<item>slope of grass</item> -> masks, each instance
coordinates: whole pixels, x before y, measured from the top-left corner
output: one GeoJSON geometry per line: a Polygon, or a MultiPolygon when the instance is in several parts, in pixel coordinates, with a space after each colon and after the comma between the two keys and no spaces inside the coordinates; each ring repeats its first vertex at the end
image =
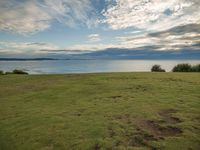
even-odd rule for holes
{"type": "Polygon", "coordinates": [[[12,75],[0,76],[0,150],[64,150],[68,149],[81,150],[116,149],[153,150],[159,149],[166,150],[198,150],[200,146],[200,74],[196,73],[108,73],[104,74],[60,75],[12,75]]]}

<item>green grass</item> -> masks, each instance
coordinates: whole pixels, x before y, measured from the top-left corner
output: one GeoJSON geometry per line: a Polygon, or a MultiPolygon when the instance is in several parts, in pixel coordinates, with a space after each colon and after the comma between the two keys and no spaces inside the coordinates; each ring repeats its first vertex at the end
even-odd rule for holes
{"type": "Polygon", "coordinates": [[[0,76],[0,150],[65,150],[69,149],[80,150],[117,149],[154,150],[158,149],[165,150],[199,150],[200,146],[200,74],[196,73],[107,73],[103,74],[61,75],[12,75],[0,76]]]}

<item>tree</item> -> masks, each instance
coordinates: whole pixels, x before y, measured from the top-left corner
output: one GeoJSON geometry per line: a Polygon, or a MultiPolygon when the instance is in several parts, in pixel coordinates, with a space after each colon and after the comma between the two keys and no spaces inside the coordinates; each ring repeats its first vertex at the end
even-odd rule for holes
{"type": "Polygon", "coordinates": [[[151,69],[152,72],[165,72],[165,70],[160,67],[162,66],[158,65],[153,65],[151,69]]]}
{"type": "Polygon", "coordinates": [[[192,72],[192,66],[189,64],[179,64],[175,66],[172,70],[174,72],[192,72]]]}
{"type": "Polygon", "coordinates": [[[192,66],[192,71],[195,72],[200,72],[200,64],[192,66]]]}
{"type": "Polygon", "coordinates": [[[1,69],[0,71],[0,75],[3,75],[4,73],[1,69]]]}

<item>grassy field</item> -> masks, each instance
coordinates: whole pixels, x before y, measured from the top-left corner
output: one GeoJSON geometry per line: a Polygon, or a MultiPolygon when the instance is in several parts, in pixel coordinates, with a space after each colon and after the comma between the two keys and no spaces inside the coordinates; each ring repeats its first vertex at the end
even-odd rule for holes
{"type": "Polygon", "coordinates": [[[200,150],[200,73],[106,73],[104,74],[60,75],[4,75],[0,76],[0,150],[85,150],[114,149],[124,150],[128,149],[139,150],[200,150]]]}

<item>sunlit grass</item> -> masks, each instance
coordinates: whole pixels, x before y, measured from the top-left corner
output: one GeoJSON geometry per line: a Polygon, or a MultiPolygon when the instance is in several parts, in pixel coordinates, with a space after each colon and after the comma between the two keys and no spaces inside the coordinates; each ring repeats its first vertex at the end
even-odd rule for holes
{"type": "Polygon", "coordinates": [[[200,114],[200,74],[196,73],[107,73],[103,74],[61,75],[12,75],[0,76],[0,150],[40,150],[84,149],[137,149],[190,150],[198,150],[200,146],[200,136],[199,132],[200,114]]]}

